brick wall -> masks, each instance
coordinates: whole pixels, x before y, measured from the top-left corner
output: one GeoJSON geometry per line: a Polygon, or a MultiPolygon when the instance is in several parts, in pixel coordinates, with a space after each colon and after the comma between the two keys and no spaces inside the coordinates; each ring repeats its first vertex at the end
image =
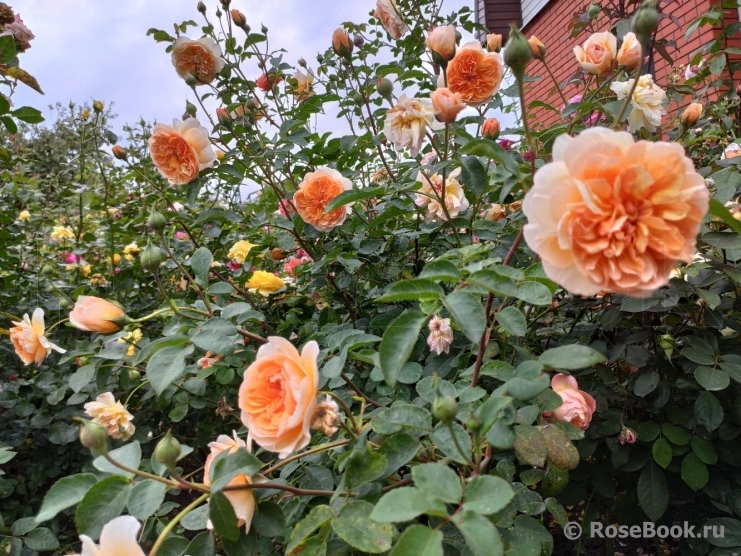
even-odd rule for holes
{"type": "MultiPolygon", "coordinates": [[[[572,21],[575,15],[590,4],[589,0],[552,0],[524,30],[525,36],[536,35],[547,47],[547,59],[550,67],[560,84],[566,82],[580,67],[573,53],[574,46],[583,43],[589,35],[585,32],[575,39],[569,37],[572,21]]],[[[708,9],[711,0],[675,0],[664,7],[664,11],[677,18],[680,26],[665,18],[661,20],[658,37],[676,41],[677,48],[668,47],[668,52],[674,61],[674,67],[686,65],[693,54],[711,39],[716,31],[708,28],[695,32],[688,42],[684,40],[685,31],[693,20],[708,9]]],[[[540,99],[560,109],[563,104],[541,62],[533,61],[528,67],[528,74],[542,78],[539,82],[527,84],[526,92],[527,103],[540,99]]],[[[656,82],[665,89],[667,80],[672,67],[658,52],[654,52],[656,82]]],[[[549,125],[562,120],[557,113],[539,108],[534,111],[536,123],[549,125]]],[[[584,91],[580,85],[570,83],[563,89],[567,99],[584,91]]],[[[727,10],[726,19],[738,21],[737,10],[727,10]]],[[[607,30],[608,21],[604,16],[600,21],[601,27],[597,30],[607,30]]],[[[669,106],[666,111],[674,115],[680,106],[669,106]]]]}

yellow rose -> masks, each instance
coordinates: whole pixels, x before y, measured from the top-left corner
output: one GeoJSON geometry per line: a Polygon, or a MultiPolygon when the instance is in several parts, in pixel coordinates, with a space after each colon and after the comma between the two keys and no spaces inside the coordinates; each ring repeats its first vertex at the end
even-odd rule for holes
{"type": "Polygon", "coordinates": [[[243,265],[250,251],[255,245],[245,240],[240,240],[235,243],[232,247],[228,253],[228,258],[237,262],[243,265]]]}
{"type": "Polygon", "coordinates": [[[248,280],[247,285],[252,293],[259,293],[264,296],[267,296],[279,290],[285,286],[285,284],[282,279],[269,272],[259,270],[252,273],[252,277],[248,280]]]}
{"type": "Polygon", "coordinates": [[[73,231],[69,228],[64,226],[54,226],[52,233],[50,235],[51,239],[58,241],[68,240],[75,240],[75,235],[73,231]]]}
{"type": "Polygon", "coordinates": [[[26,221],[30,219],[31,218],[31,214],[26,210],[22,210],[24,211],[21,211],[18,217],[18,220],[22,221],[26,221]]]}

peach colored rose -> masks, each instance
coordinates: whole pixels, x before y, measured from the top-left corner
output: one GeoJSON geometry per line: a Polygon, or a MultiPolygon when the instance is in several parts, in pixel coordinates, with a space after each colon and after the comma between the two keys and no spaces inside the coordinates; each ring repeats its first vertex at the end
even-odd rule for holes
{"type": "Polygon", "coordinates": [[[499,121],[495,118],[489,118],[484,121],[481,129],[482,135],[485,138],[491,140],[496,140],[499,136],[501,128],[499,121]]]}
{"type": "Polygon", "coordinates": [[[484,216],[484,220],[494,221],[494,222],[502,220],[506,218],[506,212],[504,207],[500,204],[493,204],[490,209],[487,210],[484,216]]]}
{"type": "Polygon", "coordinates": [[[40,308],[35,308],[31,319],[26,313],[21,321],[17,322],[13,321],[14,327],[10,328],[10,338],[16,352],[26,366],[33,362],[40,365],[52,350],[62,353],[67,351],[50,342],[45,336],[45,330],[44,311],[40,308]]]}
{"type": "Polygon", "coordinates": [[[457,168],[448,174],[445,181],[444,208],[441,202],[443,180],[441,175],[437,173],[429,176],[422,172],[418,172],[417,179],[422,185],[415,196],[415,205],[420,206],[426,206],[427,210],[425,219],[428,223],[436,219],[447,220],[446,210],[452,219],[465,212],[469,207],[469,203],[465,196],[462,185],[457,179],[461,173],[461,169],[457,168]]]}
{"type": "Polygon", "coordinates": [[[135,427],[132,422],[134,417],[127,410],[120,401],[116,401],[111,391],[98,395],[95,401],[86,403],[84,409],[94,422],[105,428],[109,436],[115,439],[126,440],[132,436],[135,431],[135,427]]]}
{"type": "Polygon", "coordinates": [[[487,34],[486,39],[487,50],[491,52],[500,53],[502,46],[503,38],[501,34],[487,34]]]}
{"type": "Polygon", "coordinates": [[[456,46],[456,33],[455,26],[450,25],[434,27],[428,34],[426,42],[427,47],[435,54],[445,61],[450,61],[455,56],[456,46]]]}
{"type": "MultiPolygon", "coordinates": [[[[464,101],[471,106],[477,106],[488,102],[499,89],[503,76],[504,68],[501,56],[494,52],[485,52],[479,42],[473,41],[460,48],[453,59],[449,62],[447,70],[447,85],[450,90],[461,94],[464,101]]],[[[437,86],[444,86],[442,74],[437,86]]]]}
{"type": "Polygon", "coordinates": [[[437,120],[446,123],[451,123],[455,121],[459,112],[465,109],[466,105],[463,101],[459,93],[454,93],[447,88],[438,88],[436,91],[432,92],[430,96],[437,120]]]}
{"type": "Polygon", "coordinates": [[[574,53],[578,61],[586,72],[597,75],[607,71],[615,58],[617,53],[617,41],[615,35],[609,32],[593,33],[582,46],[575,46],[574,53]]]}
{"type": "Polygon", "coordinates": [[[531,48],[532,53],[534,59],[541,60],[545,59],[546,51],[546,47],[538,37],[534,35],[529,37],[528,42],[531,48]]]}
{"type": "Polygon", "coordinates": [[[319,347],[315,341],[307,342],[300,354],[292,344],[282,337],[268,337],[268,342],[259,348],[256,359],[246,370],[239,391],[238,399],[242,422],[248,429],[253,440],[266,450],[278,452],[281,459],[306,446],[311,439],[310,428],[317,405],[317,393],[319,377],[317,366],[319,347]]]}
{"type": "Polygon", "coordinates": [[[338,28],[333,32],[332,39],[332,46],[335,53],[339,56],[350,59],[353,48],[353,43],[348,34],[343,28],[338,28]]]}
{"type": "Polygon", "coordinates": [[[218,43],[210,37],[204,37],[198,40],[192,40],[184,36],[176,39],[173,44],[172,55],[172,62],[179,76],[184,79],[191,74],[196,76],[198,85],[211,83],[224,66],[225,62],[221,56],[221,52],[218,43]]]}
{"type": "Polygon", "coordinates": [[[138,544],[138,534],[141,526],[134,516],[124,515],[115,518],[104,525],[100,535],[99,546],[87,535],[79,535],[82,543],[82,551],[80,556],[145,556],[144,552],[138,544]]]}
{"type": "Polygon", "coordinates": [[[680,261],[691,262],[695,253],[695,239],[708,208],[709,194],[707,187],[678,143],[635,141],[629,133],[600,128],[589,128],[576,137],[561,135],[554,142],[552,162],[544,166],[535,174],[534,185],[524,198],[523,211],[529,220],[523,232],[528,246],[541,256],[546,274],[570,292],[581,295],[594,295],[600,292],[619,293],[644,298],[668,282],[672,268],[680,261]]]}
{"type": "Polygon", "coordinates": [[[195,180],[203,169],[213,166],[217,156],[211,146],[208,131],[194,118],[188,118],[185,122],[175,119],[172,127],[161,123],[155,124],[152,135],[148,140],[149,147],[152,159],[160,174],[172,184],[177,185],[183,185],[195,180]]]}
{"type": "Polygon", "coordinates": [[[73,326],[81,330],[103,334],[108,334],[119,331],[127,317],[122,309],[116,305],[104,299],[92,296],[79,296],[72,311],[69,316],[70,322],[73,326]]]}
{"type": "MultiPolygon", "coordinates": [[[[224,490],[224,494],[230,502],[238,519],[238,526],[246,525],[245,532],[249,532],[254,514],[256,505],[254,496],[250,489],[224,490]]],[[[247,448],[246,443],[238,437],[236,431],[233,431],[233,439],[226,435],[219,435],[216,441],[209,443],[210,453],[207,457],[204,467],[204,484],[210,487],[210,479],[211,467],[218,455],[225,451],[229,454],[235,453],[241,448],[247,448]]],[[[252,484],[251,478],[244,474],[238,474],[230,481],[229,486],[252,484]]],[[[209,521],[209,529],[212,526],[209,521]]]]}
{"type": "Polygon", "coordinates": [[[412,157],[416,157],[421,149],[425,138],[427,128],[437,130],[444,127],[435,120],[435,113],[431,100],[411,98],[403,93],[399,98],[396,105],[387,112],[383,132],[386,138],[393,143],[398,150],[409,146],[412,157]]]}
{"type": "Polygon", "coordinates": [[[325,167],[319,167],[314,171],[306,174],[293,198],[293,203],[302,219],[320,231],[327,232],[342,224],[352,209],[349,205],[336,208],[328,213],[324,212],[329,202],[343,192],[352,189],[352,183],[336,170],[325,167]]]}
{"type": "Polygon", "coordinates": [[[592,416],[596,408],[596,403],[593,397],[587,393],[578,389],[578,384],[576,380],[573,376],[567,376],[559,373],[552,378],[551,387],[562,399],[562,405],[553,411],[552,417],[556,420],[568,422],[582,430],[586,430],[591,422],[592,416]]]}
{"type": "Polygon", "coordinates": [[[629,70],[634,70],[640,65],[641,47],[636,35],[632,32],[628,32],[624,37],[623,42],[617,55],[617,61],[619,65],[625,66],[629,70]]]}
{"type": "Polygon", "coordinates": [[[283,81],[283,77],[275,72],[271,72],[267,73],[263,73],[256,81],[256,84],[262,91],[267,92],[271,91],[272,87],[273,87],[283,81]]]}
{"type": "Polygon", "coordinates": [[[409,29],[402,18],[399,11],[396,0],[377,0],[374,16],[380,20],[383,26],[392,38],[396,40],[400,39],[403,35],[407,33],[409,29]]]}
{"type": "Polygon", "coordinates": [[[702,104],[698,103],[691,103],[684,111],[681,117],[681,123],[688,127],[695,125],[701,116],[703,112],[703,108],[702,104]]]}

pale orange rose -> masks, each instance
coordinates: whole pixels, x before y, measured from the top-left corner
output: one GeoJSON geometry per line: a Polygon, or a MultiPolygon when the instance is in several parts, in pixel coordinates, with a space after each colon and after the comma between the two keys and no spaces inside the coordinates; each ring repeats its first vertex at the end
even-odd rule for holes
{"type": "Polygon", "coordinates": [[[300,354],[292,344],[282,337],[268,337],[268,343],[260,346],[255,360],[246,370],[239,390],[238,401],[242,421],[249,431],[251,438],[264,449],[278,453],[281,459],[306,446],[311,438],[310,428],[317,406],[317,393],[319,377],[317,366],[318,344],[313,341],[307,343],[300,354]]]}
{"type": "Polygon", "coordinates": [[[455,56],[456,46],[456,33],[455,26],[451,25],[434,27],[428,34],[426,41],[426,45],[432,52],[437,54],[442,60],[447,61],[451,60],[455,56]]]}
{"type": "Polygon", "coordinates": [[[210,143],[208,131],[194,118],[188,118],[185,122],[175,119],[172,127],[161,123],[155,124],[152,135],[148,140],[151,156],[154,163],[161,175],[174,185],[183,185],[189,183],[197,178],[201,170],[213,166],[217,157],[210,143]]]}
{"type": "Polygon", "coordinates": [[[209,37],[204,37],[198,40],[192,40],[186,37],[180,37],[173,42],[172,57],[172,62],[178,74],[182,79],[194,74],[197,78],[197,85],[211,83],[224,66],[225,62],[221,56],[221,52],[217,42],[209,37]]]}
{"type": "Polygon", "coordinates": [[[459,93],[454,93],[447,88],[439,88],[435,91],[430,96],[435,113],[438,120],[445,123],[451,123],[455,121],[459,112],[465,109],[466,105],[463,101],[459,93]]]}
{"type": "Polygon", "coordinates": [[[70,322],[73,326],[81,330],[103,334],[109,334],[117,331],[121,329],[127,317],[122,309],[116,305],[104,299],[92,296],[79,296],[73,309],[69,316],[70,322]]]}
{"type": "Polygon", "coordinates": [[[380,20],[383,26],[392,38],[396,40],[400,39],[409,29],[400,14],[399,9],[395,0],[377,0],[374,16],[380,20]]]}
{"type": "MultiPolygon", "coordinates": [[[[223,490],[223,493],[230,502],[238,519],[238,526],[246,525],[245,533],[249,533],[256,506],[255,498],[250,489],[223,490]]],[[[210,487],[210,480],[211,466],[218,455],[225,451],[229,454],[233,454],[241,448],[247,448],[245,442],[238,437],[236,431],[233,431],[233,439],[226,435],[219,435],[216,441],[209,443],[210,453],[207,457],[204,467],[204,484],[210,487]]],[[[238,474],[229,482],[228,486],[245,485],[253,483],[251,478],[244,474],[238,474]]],[[[212,526],[209,521],[209,529],[212,526]]]]}
{"type": "Polygon", "coordinates": [[[616,56],[617,52],[617,41],[615,35],[609,32],[593,33],[582,46],[575,46],[574,53],[578,61],[586,72],[597,75],[601,74],[608,70],[616,56]]]}
{"type": "Polygon", "coordinates": [[[52,350],[62,353],[67,351],[49,341],[45,336],[45,330],[44,311],[40,308],[35,308],[31,319],[26,313],[21,321],[17,322],[13,321],[14,327],[10,328],[10,338],[17,355],[18,355],[26,366],[34,362],[39,366],[52,350]]]}
{"type": "Polygon", "coordinates": [[[529,37],[528,42],[531,48],[532,53],[534,59],[540,60],[544,60],[546,53],[546,47],[538,37],[534,35],[529,37]]]}
{"type": "Polygon", "coordinates": [[[600,128],[589,128],[576,137],[561,135],[554,142],[552,162],[542,167],[535,175],[533,188],[525,195],[523,211],[529,220],[523,232],[529,247],[541,256],[546,275],[570,292],[581,295],[594,295],[601,292],[620,293],[636,297],[646,297],[668,282],[672,270],[679,261],[691,262],[696,252],[695,240],[709,203],[709,193],[702,176],[696,172],[691,160],[686,157],[682,146],[676,143],[635,141],[629,133],[600,128]]]}
{"type": "Polygon", "coordinates": [[[641,47],[636,35],[632,32],[628,32],[624,37],[623,42],[617,55],[617,61],[619,65],[625,66],[629,70],[634,70],[640,65],[641,47]]]}
{"type": "Polygon", "coordinates": [[[695,125],[701,116],[703,112],[703,108],[702,104],[698,103],[691,103],[684,111],[681,117],[681,123],[688,127],[695,125]]]}
{"type": "Polygon", "coordinates": [[[490,140],[496,140],[499,136],[501,128],[499,121],[495,118],[487,118],[482,125],[481,132],[483,137],[490,140]]]}
{"type": "Polygon", "coordinates": [[[486,34],[486,40],[487,50],[491,52],[500,53],[502,46],[503,38],[501,34],[486,34]]]}
{"type": "Polygon", "coordinates": [[[562,405],[553,411],[552,415],[553,419],[568,422],[582,430],[586,430],[592,420],[592,416],[596,409],[596,403],[593,397],[587,393],[578,389],[578,384],[576,380],[573,376],[567,376],[559,373],[552,378],[551,387],[562,399],[562,405]]]}
{"type": "MultiPolygon", "coordinates": [[[[453,59],[449,62],[447,70],[447,86],[452,92],[460,93],[463,100],[471,106],[477,106],[489,101],[499,89],[503,76],[504,68],[501,56],[494,52],[485,52],[479,42],[473,41],[460,48],[453,59]]],[[[444,82],[438,82],[438,86],[444,86],[444,82]]],[[[441,74],[440,80],[444,79],[441,74]]]]}
{"type": "Polygon", "coordinates": [[[343,192],[353,189],[350,181],[337,171],[326,167],[319,167],[314,171],[306,174],[293,198],[293,203],[302,219],[313,226],[319,231],[326,232],[342,224],[351,210],[350,206],[341,206],[327,213],[324,212],[330,201],[343,192]]]}

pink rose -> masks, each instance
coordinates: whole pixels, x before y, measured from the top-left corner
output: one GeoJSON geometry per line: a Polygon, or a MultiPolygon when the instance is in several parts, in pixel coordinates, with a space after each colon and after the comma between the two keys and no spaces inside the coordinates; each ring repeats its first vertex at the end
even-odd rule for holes
{"type": "Polygon", "coordinates": [[[568,422],[582,430],[586,430],[591,422],[592,416],[596,408],[596,403],[593,397],[587,393],[578,389],[578,384],[576,380],[573,376],[569,376],[559,373],[552,378],[551,387],[562,399],[562,405],[553,411],[552,419],[562,421],[568,422]]]}
{"type": "Polygon", "coordinates": [[[19,14],[15,14],[15,21],[5,25],[5,31],[0,34],[0,36],[13,36],[19,47],[24,51],[31,48],[30,41],[35,38],[34,34],[25,25],[19,14]]]}

